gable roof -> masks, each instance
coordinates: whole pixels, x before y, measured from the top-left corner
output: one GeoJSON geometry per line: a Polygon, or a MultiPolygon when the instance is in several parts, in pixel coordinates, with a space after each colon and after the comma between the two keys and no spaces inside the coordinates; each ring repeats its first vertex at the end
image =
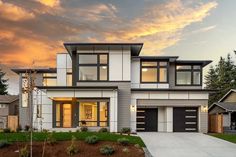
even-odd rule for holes
{"type": "Polygon", "coordinates": [[[17,95],[0,95],[0,103],[4,103],[8,104],[14,102],[14,101],[19,99],[19,96],[17,95]]]}
{"type": "Polygon", "coordinates": [[[210,106],[209,111],[215,106],[218,106],[223,109],[227,112],[230,111],[236,111],[236,102],[217,102],[215,103],[214,103],[210,106]]]}
{"type": "Polygon", "coordinates": [[[231,89],[217,102],[223,102],[221,101],[225,100],[225,98],[233,92],[236,92],[236,89],[231,89]]]}

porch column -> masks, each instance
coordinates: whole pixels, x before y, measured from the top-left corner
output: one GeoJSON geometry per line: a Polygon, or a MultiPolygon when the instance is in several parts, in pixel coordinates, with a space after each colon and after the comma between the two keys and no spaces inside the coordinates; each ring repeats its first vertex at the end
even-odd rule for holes
{"type": "Polygon", "coordinates": [[[228,119],[229,126],[232,131],[232,128],[231,123],[232,125],[231,120],[231,112],[229,112],[228,115],[229,118],[228,119]]]}

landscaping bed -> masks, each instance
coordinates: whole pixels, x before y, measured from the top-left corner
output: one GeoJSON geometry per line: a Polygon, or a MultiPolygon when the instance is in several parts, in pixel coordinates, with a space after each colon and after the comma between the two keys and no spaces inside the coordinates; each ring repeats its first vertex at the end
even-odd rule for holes
{"type": "MultiPolygon", "coordinates": [[[[96,144],[92,145],[87,144],[83,141],[76,141],[75,144],[76,145],[78,149],[78,153],[72,156],[75,157],[103,157],[105,156],[101,154],[99,150],[101,146],[105,145],[109,145],[113,146],[115,151],[113,155],[111,156],[116,157],[126,157],[124,156],[131,157],[144,157],[144,153],[142,149],[143,148],[138,148],[133,145],[123,146],[115,142],[105,141],[101,141],[96,144]],[[129,152],[123,152],[123,148],[128,148],[129,152]]],[[[45,153],[44,157],[65,157],[69,156],[66,152],[67,147],[69,146],[71,142],[69,141],[60,141],[53,145],[45,144],[45,153]]],[[[7,147],[1,148],[0,151],[0,156],[9,157],[19,157],[19,153],[15,152],[19,147],[23,147],[27,143],[23,142],[17,142],[19,143],[15,143],[7,147]]],[[[33,156],[36,157],[42,157],[43,143],[45,142],[33,142],[33,156]]]]}
{"type": "MultiPolygon", "coordinates": [[[[121,157],[125,156],[132,157],[144,157],[144,152],[142,147],[146,147],[140,137],[136,136],[128,135],[122,135],[114,133],[104,132],[33,132],[33,157],[42,157],[44,151],[44,157],[63,157],[70,156],[97,157],[106,155],[110,155],[116,157],[121,157]]],[[[19,157],[22,152],[26,153],[25,157],[29,157],[30,147],[30,132],[19,132],[17,133],[0,133],[0,156],[9,157],[19,157]]]]}

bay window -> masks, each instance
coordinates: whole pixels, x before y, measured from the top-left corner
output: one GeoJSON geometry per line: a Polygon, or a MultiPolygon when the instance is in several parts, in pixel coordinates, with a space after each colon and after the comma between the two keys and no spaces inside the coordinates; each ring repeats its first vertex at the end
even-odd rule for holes
{"type": "Polygon", "coordinates": [[[79,66],[78,71],[79,69],[79,81],[108,81],[108,54],[78,54],[78,58],[79,66]]]}
{"type": "Polygon", "coordinates": [[[162,61],[142,61],[141,64],[141,82],[144,83],[167,83],[168,81],[168,62],[162,61]]]}
{"type": "Polygon", "coordinates": [[[201,85],[201,78],[202,72],[201,68],[202,69],[200,65],[177,65],[176,68],[176,85],[201,85]]]}

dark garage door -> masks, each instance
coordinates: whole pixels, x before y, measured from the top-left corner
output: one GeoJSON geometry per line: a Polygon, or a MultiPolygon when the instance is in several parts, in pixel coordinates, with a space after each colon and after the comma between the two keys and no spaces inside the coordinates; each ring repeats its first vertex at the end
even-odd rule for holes
{"type": "Polygon", "coordinates": [[[158,115],[157,117],[158,112],[157,108],[153,109],[143,108],[138,108],[137,111],[137,131],[144,131],[146,132],[157,131],[157,119],[158,115]]]}
{"type": "Polygon", "coordinates": [[[173,110],[173,131],[176,132],[197,132],[198,130],[198,108],[196,107],[174,107],[173,110]]]}

